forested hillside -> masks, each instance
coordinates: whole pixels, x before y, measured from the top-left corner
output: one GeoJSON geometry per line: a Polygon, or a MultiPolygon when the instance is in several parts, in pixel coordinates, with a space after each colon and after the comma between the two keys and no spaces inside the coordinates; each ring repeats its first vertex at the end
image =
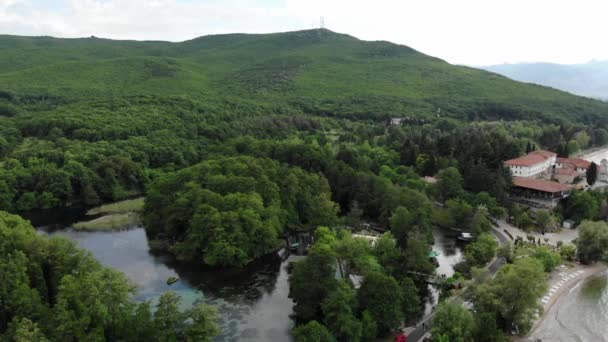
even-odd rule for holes
{"type": "MultiPolygon", "coordinates": [[[[96,205],[137,195],[146,195],[143,217],[152,248],[170,252],[180,260],[217,267],[242,266],[278,248],[281,236],[294,230],[315,230],[316,242],[308,258],[294,267],[290,291],[297,320],[296,338],[303,341],[321,331],[342,341],[371,340],[420,317],[428,293],[425,274],[434,272],[429,257],[434,227],[458,227],[477,236],[465,251],[465,259],[455,268],[466,277],[493,258],[497,248],[488,216],[516,215],[517,206],[509,207],[506,198],[512,178],[502,161],[521,155],[528,147],[539,146],[567,155],[588,147],[608,144],[608,104],[539,86],[522,84],[488,72],[452,65],[406,47],[384,42],[368,42],[322,29],[274,34],[208,36],[181,43],[14,37],[0,36],[0,210],[22,212],[44,208],[96,205]],[[391,231],[373,248],[341,228],[362,228],[365,220],[391,231]],[[364,277],[358,296],[345,281],[335,279],[337,262],[348,266],[347,271],[364,277]]],[[[164,322],[163,312],[152,314],[148,307],[131,303],[128,284],[64,241],[39,238],[27,223],[0,211],[0,251],[16,261],[0,265],[0,272],[19,276],[4,292],[14,304],[27,297],[30,302],[0,311],[0,333],[11,338],[20,330],[39,332],[48,337],[78,336],[78,340],[139,340],[132,333],[150,334],[160,340],[188,339],[199,322],[198,333],[210,339],[215,331],[206,310],[174,315],[184,320],[164,322]],[[115,283],[125,306],[113,307],[108,295],[89,313],[88,298],[76,289],[82,286],[101,291],[97,278],[105,276],[115,283]],[[89,264],[77,280],[64,272],[66,260],[41,259],[56,252],[76,256],[72,259],[89,264]],[[90,318],[99,324],[57,326],[53,314],[90,318]],[[19,248],[1,243],[16,240],[19,248]],[[70,302],[83,310],[74,314],[70,302]]],[[[539,288],[531,292],[518,312],[502,312],[496,307],[512,301],[500,287],[493,287],[477,326],[491,323],[498,342],[503,331],[511,331],[514,315],[525,314],[519,323],[524,332],[539,288]]],[[[535,281],[545,281],[541,263],[524,261],[499,275],[519,279],[519,272],[532,274],[535,281]]],[[[163,300],[173,312],[178,304],[170,295],[163,300]]],[[[526,212],[517,214],[523,223],[533,224],[526,212]]]]}
{"type": "Polygon", "coordinates": [[[0,83],[3,89],[21,96],[21,101],[30,102],[34,96],[53,99],[53,103],[78,101],[84,97],[88,99],[140,95],[190,95],[217,104],[220,109],[231,109],[225,105],[235,102],[239,106],[248,106],[252,103],[269,105],[281,111],[294,111],[351,117],[356,114],[375,117],[393,114],[423,117],[435,116],[439,111],[442,116],[510,119],[535,117],[580,118],[605,114],[607,106],[595,101],[579,98],[542,87],[521,84],[496,75],[471,68],[453,66],[441,60],[424,55],[408,47],[385,42],[368,42],[326,30],[305,31],[260,35],[239,34],[207,36],[180,43],[116,41],[95,38],[65,39],[0,36],[0,83]]]}
{"type": "MultiPolygon", "coordinates": [[[[447,134],[456,123],[478,120],[528,121],[525,136],[540,143],[552,147],[570,143],[580,131],[586,134],[578,143],[578,148],[604,143],[608,105],[542,87],[521,84],[496,75],[470,68],[453,66],[407,47],[385,42],[366,42],[324,29],[263,35],[234,34],[203,37],[182,43],[117,41],[94,38],[74,39],[0,36],[0,208],[15,211],[74,205],[92,205],[142,193],[149,181],[161,172],[179,169],[209,158],[213,147],[234,138],[250,135],[259,138],[281,139],[314,135],[318,143],[352,140],[393,146],[392,153],[401,154],[396,163],[412,165],[429,144],[420,142],[405,151],[400,144],[447,134]],[[374,137],[384,131],[385,120],[391,117],[405,117],[407,125],[422,125],[431,135],[418,138],[411,135],[377,141],[374,137]],[[347,137],[353,128],[371,132],[355,137],[347,137]]],[[[450,156],[449,145],[437,146],[443,154],[450,156]]]]}

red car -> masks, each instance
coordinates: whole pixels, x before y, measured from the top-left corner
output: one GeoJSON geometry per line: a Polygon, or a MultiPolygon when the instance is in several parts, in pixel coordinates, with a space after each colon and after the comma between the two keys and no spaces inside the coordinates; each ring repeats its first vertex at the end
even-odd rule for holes
{"type": "Polygon", "coordinates": [[[403,334],[400,334],[396,336],[394,340],[396,342],[406,342],[407,340],[407,336],[403,334]]]}

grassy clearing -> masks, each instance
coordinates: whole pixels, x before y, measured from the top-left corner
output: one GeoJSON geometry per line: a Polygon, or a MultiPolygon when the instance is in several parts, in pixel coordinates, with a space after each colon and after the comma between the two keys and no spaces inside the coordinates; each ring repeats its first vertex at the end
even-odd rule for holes
{"type": "Polygon", "coordinates": [[[137,213],[143,211],[144,202],[144,198],[143,197],[134,199],[117,202],[104,205],[91,209],[87,213],[87,215],[113,214],[137,213]]]}
{"type": "Polygon", "coordinates": [[[141,223],[139,213],[129,212],[127,213],[115,214],[107,215],[91,221],[81,222],[74,224],[74,229],[80,231],[106,231],[125,230],[133,227],[141,223]]]}

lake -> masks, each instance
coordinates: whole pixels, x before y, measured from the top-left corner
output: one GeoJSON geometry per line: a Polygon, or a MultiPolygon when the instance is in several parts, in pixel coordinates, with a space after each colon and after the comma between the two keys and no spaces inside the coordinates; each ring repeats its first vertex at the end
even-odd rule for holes
{"type": "Polygon", "coordinates": [[[532,338],[544,341],[567,342],[573,341],[580,342],[592,341],[597,342],[608,342],[608,271],[584,280],[559,298],[557,302],[547,311],[547,316],[532,334],[532,338]]]}
{"type": "Polygon", "coordinates": [[[139,289],[136,300],[150,300],[154,302],[164,291],[173,290],[182,297],[182,305],[185,310],[200,301],[217,307],[221,317],[220,325],[221,333],[217,341],[291,341],[290,330],[294,324],[291,318],[293,303],[288,297],[289,288],[288,283],[287,262],[274,255],[258,260],[242,270],[215,270],[189,267],[176,262],[168,256],[153,255],[149,252],[147,239],[144,228],[139,227],[128,231],[110,232],[78,232],[71,230],[46,230],[51,236],[63,236],[75,241],[78,246],[91,252],[93,256],[103,264],[123,272],[139,289]],[[181,278],[178,282],[170,286],[166,284],[167,278],[174,276],[181,278]]]}
{"type": "MultiPolygon", "coordinates": [[[[290,332],[295,323],[290,317],[293,312],[293,301],[288,298],[289,289],[287,267],[289,259],[284,261],[277,255],[271,255],[258,260],[244,269],[212,269],[189,266],[175,261],[171,256],[150,254],[145,228],[141,227],[125,231],[107,232],[80,232],[67,228],[73,222],[82,218],[81,211],[76,210],[72,212],[57,213],[47,216],[43,213],[37,213],[28,217],[38,227],[40,232],[55,236],[63,236],[76,242],[78,246],[88,251],[103,264],[123,272],[138,288],[135,299],[139,301],[149,300],[154,303],[163,292],[173,290],[182,297],[182,309],[187,309],[198,303],[205,303],[216,307],[220,315],[221,334],[216,341],[293,341],[290,332]],[[166,284],[167,279],[174,276],[179,277],[179,281],[171,286],[166,284]],[[49,225],[44,221],[45,217],[53,222],[63,222],[59,224],[49,225]]],[[[436,272],[450,277],[453,273],[453,265],[459,261],[463,253],[452,233],[436,228],[433,232],[435,243],[432,248],[439,253],[438,260],[440,265],[436,272]]],[[[432,295],[426,306],[428,312],[435,305],[438,297],[437,291],[432,291],[432,295]]]]}

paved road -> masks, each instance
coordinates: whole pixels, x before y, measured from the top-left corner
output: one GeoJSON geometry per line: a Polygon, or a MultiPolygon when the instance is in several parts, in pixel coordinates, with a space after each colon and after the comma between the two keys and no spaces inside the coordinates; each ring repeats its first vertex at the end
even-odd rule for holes
{"type": "MultiPolygon", "coordinates": [[[[504,258],[498,257],[492,261],[488,267],[488,269],[491,275],[494,276],[497,272],[505,263],[505,262],[504,258]]],[[[510,242],[509,238],[503,233],[496,228],[492,228],[492,234],[496,237],[498,241],[501,246],[509,242],[510,242]]]]}
{"type": "MultiPolygon", "coordinates": [[[[417,325],[415,329],[408,334],[408,342],[412,342],[421,341],[424,336],[425,336],[426,332],[430,330],[430,324],[436,312],[437,311],[433,311],[427,316],[422,319],[417,325]],[[427,327],[426,330],[423,328],[423,324],[427,327]]],[[[505,264],[504,258],[496,258],[489,264],[488,269],[491,275],[494,276],[499,269],[505,264]]],[[[511,240],[498,228],[493,228],[492,233],[496,238],[501,246],[511,240]]]]}

